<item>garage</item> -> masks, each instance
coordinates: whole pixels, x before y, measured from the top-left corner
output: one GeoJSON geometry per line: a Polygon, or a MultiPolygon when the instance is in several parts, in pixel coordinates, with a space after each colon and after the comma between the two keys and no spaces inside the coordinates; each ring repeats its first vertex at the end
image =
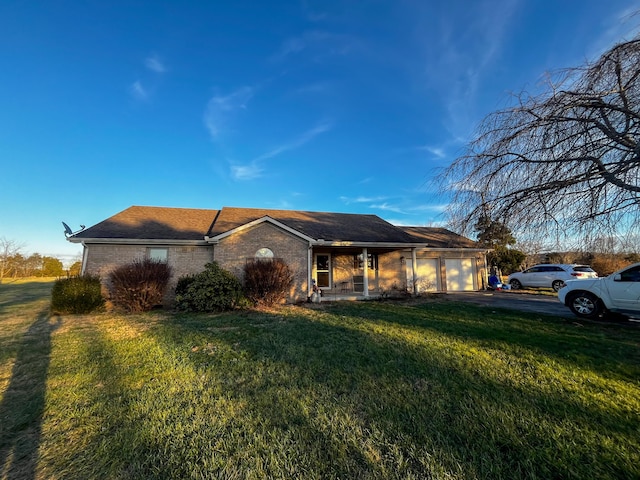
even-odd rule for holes
{"type": "Polygon", "coordinates": [[[473,258],[445,258],[446,280],[447,291],[471,291],[478,290],[474,284],[475,271],[473,258]]]}
{"type": "MultiPolygon", "coordinates": [[[[416,258],[416,291],[415,293],[440,290],[438,270],[439,271],[437,258],[416,258]]],[[[411,262],[407,262],[406,275],[407,273],[407,283],[410,291],[414,291],[411,287],[413,280],[413,271],[411,262]]]]}

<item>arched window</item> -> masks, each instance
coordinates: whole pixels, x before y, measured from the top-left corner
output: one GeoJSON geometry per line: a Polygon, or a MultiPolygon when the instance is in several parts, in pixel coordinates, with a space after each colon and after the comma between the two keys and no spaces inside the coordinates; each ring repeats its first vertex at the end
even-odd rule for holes
{"type": "Polygon", "coordinates": [[[255,256],[256,259],[270,259],[274,257],[274,255],[273,251],[268,248],[264,247],[256,251],[255,256]]]}

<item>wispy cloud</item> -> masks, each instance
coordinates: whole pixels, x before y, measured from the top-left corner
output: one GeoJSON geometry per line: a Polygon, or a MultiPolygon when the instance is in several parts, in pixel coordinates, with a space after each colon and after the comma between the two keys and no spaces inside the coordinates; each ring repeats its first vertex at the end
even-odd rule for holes
{"type": "Polygon", "coordinates": [[[443,214],[449,205],[434,203],[416,204],[419,199],[415,198],[412,200],[406,198],[404,204],[411,203],[405,208],[394,206],[383,205],[382,211],[396,213],[400,215],[404,215],[404,218],[397,218],[395,219],[385,218],[391,223],[395,225],[414,226],[443,226],[446,222],[443,214]]]}
{"type": "Polygon", "coordinates": [[[417,147],[417,150],[427,152],[431,154],[435,157],[439,159],[442,159],[446,157],[446,153],[444,148],[439,146],[435,146],[425,145],[423,146],[417,147]]]}
{"type": "Polygon", "coordinates": [[[392,212],[401,214],[405,214],[408,213],[398,206],[389,204],[390,203],[385,202],[384,203],[378,204],[371,204],[368,208],[380,210],[388,212],[392,212]]]}
{"type": "Polygon", "coordinates": [[[433,32],[425,32],[425,51],[424,78],[427,86],[441,93],[448,115],[445,124],[452,137],[460,141],[466,140],[478,121],[478,97],[487,73],[495,64],[502,51],[506,35],[512,27],[512,18],[521,6],[519,0],[496,0],[491,2],[491,8],[484,2],[470,4],[456,19],[444,17],[434,27],[438,35],[434,39],[433,32]],[[463,34],[457,26],[464,22],[465,28],[463,34]],[[495,15],[495,11],[500,11],[500,15],[495,15]]]}
{"type": "Polygon", "coordinates": [[[294,37],[288,39],[284,41],[276,55],[275,58],[283,58],[291,54],[297,53],[303,51],[308,46],[308,42],[302,37],[294,37]]]}
{"type": "Polygon", "coordinates": [[[149,96],[149,92],[145,88],[140,81],[136,81],[129,86],[129,92],[134,99],[142,101],[148,100],[149,96]]]}
{"type": "Polygon", "coordinates": [[[230,165],[231,171],[231,175],[235,180],[242,181],[255,179],[264,176],[266,168],[262,165],[265,161],[280,155],[286,152],[294,150],[301,147],[312,140],[319,135],[331,129],[333,124],[324,122],[306,131],[298,137],[271,150],[257,157],[248,163],[243,165],[237,164],[230,165]]]}
{"type": "Polygon", "coordinates": [[[386,201],[389,198],[385,196],[369,197],[364,196],[352,197],[341,196],[340,199],[342,201],[346,204],[357,203],[367,203],[386,201]]]}
{"type": "Polygon", "coordinates": [[[157,55],[153,55],[146,58],[144,62],[145,66],[150,70],[157,73],[164,73],[168,70],[165,65],[157,55]]]}
{"type": "Polygon", "coordinates": [[[249,87],[242,87],[227,95],[215,95],[208,101],[203,118],[206,127],[214,140],[218,139],[222,132],[228,128],[230,123],[237,112],[246,109],[248,104],[255,92],[253,88],[249,87]]]}
{"type": "Polygon", "coordinates": [[[263,168],[259,166],[256,162],[252,162],[247,165],[231,165],[231,175],[234,180],[243,181],[255,179],[261,177],[263,174],[263,168]]]}
{"type": "Polygon", "coordinates": [[[427,212],[442,213],[448,208],[448,204],[424,204],[422,205],[415,205],[408,209],[409,211],[414,212],[427,212]]]}
{"type": "MultiPolygon", "coordinates": [[[[151,97],[151,94],[154,89],[153,87],[156,82],[148,76],[144,76],[145,81],[144,85],[142,80],[138,79],[129,86],[129,93],[136,101],[149,101],[151,97]],[[148,87],[150,83],[152,86],[148,87]]],[[[164,64],[157,55],[151,55],[144,60],[144,64],[147,69],[155,73],[160,74],[165,73],[167,70],[164,64]]]]}
{"type": "Polygon", "coordinates": [[[302,10],[308,20],[312,22],[319,22],[327,19],[329,15],[325,12],[316,10],[311,6],[307,0],[302,0],[301,4],[302,10]]]}
{"type": "Polygon", "coordinates": [[[341,196],[339,199],[347,205],[356,203],[359,204],[366,204],[367,208],[402,214],[408,213],[399,206],[389,203],[389,196],[361,196],[353,197],[341,196]]]}
{"type": "Polygon", "coordinates": [[[306,85],[302,86],[294,90],[293,90],[292,94],[298,95],[317,94],[323,94],[330,93],[332,88],[331,84],[327,82],[316,82],[306,85]]]}
{"type": "Polygon", "coordinates": [[[319,61],[328,57],[335,56],[344,56],[362,47],[358,39],[350,35],[330,32],[322,30],[311,30],[305,32],[298,36],[289,38],[284,40],[280,48],[270,59],[274,61],[281,61],[290,56],[299,54],[304,51],[306,56],[314,61],[319,61]]]}
{"type": "Polygon", "coordinates": [[[410,219],[395,219],[387,218],[386,220],[390,223],[397,226],[415,226],[438,227],[446,227],[447,225],[444,220],[433,220],[418,222],[413,221],[410,219]]]}
{"type": "Polygon", "coordinates": [[[281,145],[261,155],[254,160],[256,163],[279,155],[285,152],[296,149],[307,143],[317,136],[331,129],[332,125],[329,123],[322,123],[317,126],[303,133],[303,134],[289,142],[281,145]]]}
{"type": "Polygon", "coordinates": [[[638,32],[638,18],[640,14],[637,6],[634,5],[613,13],[602,21],[607,27],[603,33],[592,40],[588,55],[591,57],[597,57],[612,47],[617,43],[633,38],[638,32]]]}

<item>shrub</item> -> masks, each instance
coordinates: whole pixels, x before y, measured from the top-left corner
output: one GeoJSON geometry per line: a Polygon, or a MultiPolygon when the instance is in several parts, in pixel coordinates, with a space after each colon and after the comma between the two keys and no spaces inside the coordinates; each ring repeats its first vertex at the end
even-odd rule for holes
{"type": "Polygon", "coordinates": [[[51,307],[51,312],[55,314],[81,314],[90,313],[104,308],[105,301],[101,291],[101,285],[100,278],[96,276],[86,275],[56,280],[52,288],[51,307]]]}
{"type": "Polygon", "coordinates": [[[276,258],[271,259],[257,259],[246,263],[244,269],[245,294],[250,300],[259,305],[272,305],[285,300],[293,283],[293,275],[288,265],[282,259],[276,258]]]}
{"type": "Polygon", "coordinates": [[[205,265],[205,270],[198,274],[181,277],[176,286],[175,307],[179,310],[195,312],[213,312],[231,310],[242,303],[242,287],[238,279],[231,273],[223,269],[214,261],[205,265]]]}
{"type": "Polygon", "coordinates": [[[594,254],[590,264],[591,268],[597,272],[599,276],[606,276],[628,265],[630,262],[620,256],[612,254],[594,254]]]}
{"type": "Polygon", "coordinates": [[[186,275],[179,278],[175,288],[175,292],[176,296],[185,294],[188,290],[189,286],[195,281],[197,275],[190,274],[192,275],[186,275]]]}
{"type": "Polygon", "coordinates": [[[171,275],[171,269],[166,262],[149,259],[135,261],[117,268],[109,274],[111,300],[115,306],[129,312],[139,312],[148,311],[161,303],[171,275]]]}

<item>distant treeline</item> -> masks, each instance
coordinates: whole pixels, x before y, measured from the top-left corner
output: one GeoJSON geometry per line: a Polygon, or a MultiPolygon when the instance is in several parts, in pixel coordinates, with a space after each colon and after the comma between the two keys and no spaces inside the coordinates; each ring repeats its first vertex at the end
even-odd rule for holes
{"type": "Polygon", "coordinates": [[[636,253],[607,253],[585,252],[554,252],[543,254],[527,255],[524,267],[527,268],[533,265],[541,263],[578,264],[590,265],[592,269],[596,271],[599,276],[606,276],[633,263],[640,262],[640,254],[636,253]]]}
{"type": "Polygon", "coordinates": [[[81,262],[77,261],[68,268],[64,268],[62,261],[55,257],[45,256],[36,253],[28,256],[17,253],[16,254],[5,256],[0,255],[0,280],[4,278],[43,277],[58,277],[79,275],[81,270],[81,262]]]}

